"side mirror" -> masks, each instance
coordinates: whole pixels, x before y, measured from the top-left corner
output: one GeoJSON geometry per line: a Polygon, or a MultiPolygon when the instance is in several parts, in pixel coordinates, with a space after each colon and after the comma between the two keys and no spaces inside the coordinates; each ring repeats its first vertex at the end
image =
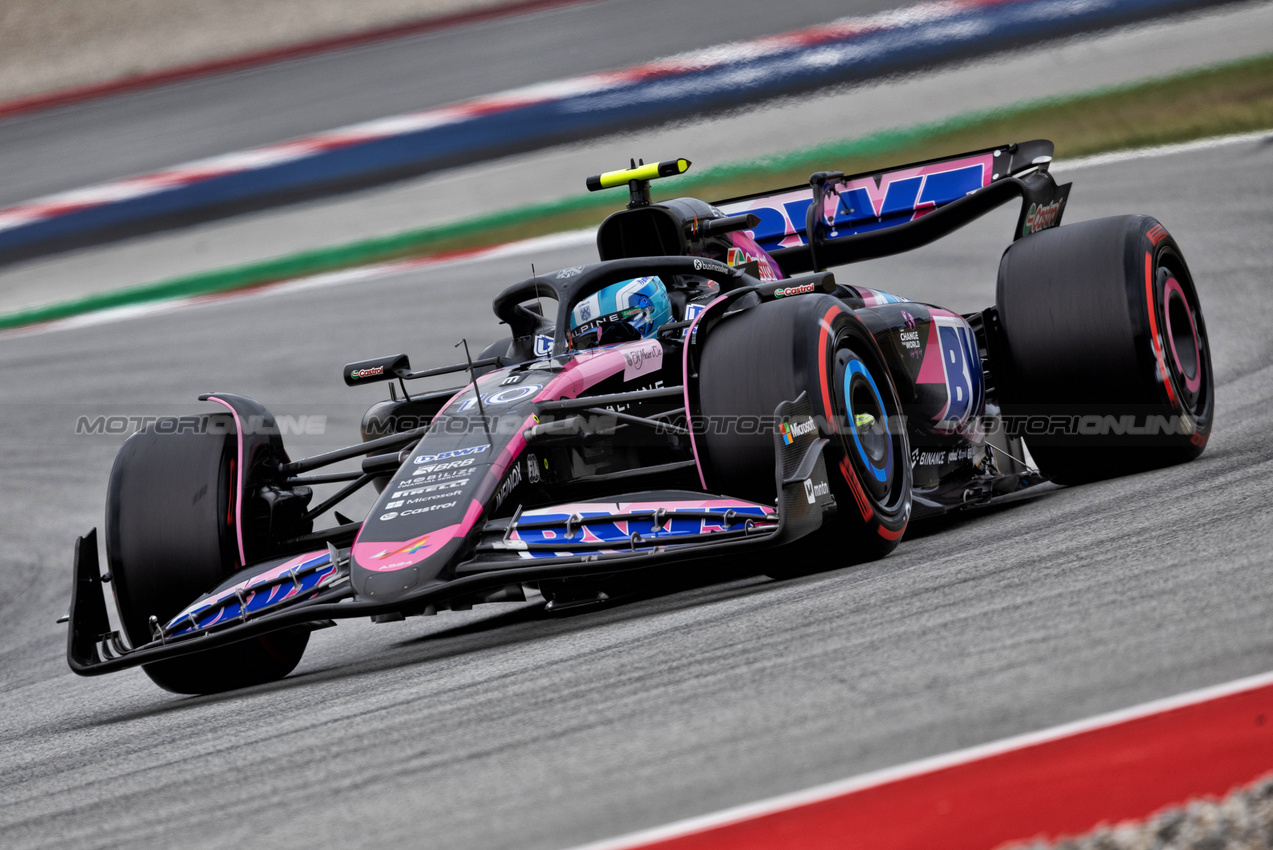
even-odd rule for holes
{"type": "Polygon", "coordinates": [[[344,380],[347,386],[354,386],[381,381],[392,380],[408,376],[411,371],[408,357],[405,353],[346,364],[343,368],[344,380]]]}

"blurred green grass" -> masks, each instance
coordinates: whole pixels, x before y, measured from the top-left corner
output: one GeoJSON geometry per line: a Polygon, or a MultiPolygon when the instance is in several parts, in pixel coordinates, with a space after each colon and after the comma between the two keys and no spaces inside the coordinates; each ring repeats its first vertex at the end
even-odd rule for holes
{"type": "MultiPolygon", "coordinates": [[[[1058,159],[1256,131],[1273,130],[1273,53],[1210,68],[1140,83],[1011,105],[1005,109],[963,115],[952,119],[825,144],[780,155],[698,169],[682,177],[657,181],[652,187],[654,199],[687,195],[715,200],[806,183],[809,174],[823,169],[857,173],[1035,138],[1052,139],[1058,159]]],[[[627,201],[621,190],[594,195],[579,195],[452,223],[84,297],[0,316],[0,329],[148,301],[215,293],[351,267],[406,258],[452,254],[532,237],[594,226],[627,201]]]]}

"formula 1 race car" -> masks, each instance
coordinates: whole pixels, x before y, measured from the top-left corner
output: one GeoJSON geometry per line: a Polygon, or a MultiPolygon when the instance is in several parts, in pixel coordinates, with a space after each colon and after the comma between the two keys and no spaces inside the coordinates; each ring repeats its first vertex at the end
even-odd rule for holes
{"type": "Polygon", "coordinates": [[[511,334],[464,363],[414,372],[405,353],[344,366],[346,384],[389,381],[389,397],[366,412],[358,445],[297,461],[289,458],[270,411],[250,399],[222,393],[201,396],[216,412],[160,421],[127,439],[110,474],[105,525],[108,577],[100,574],[95,530],[78,540],[67,651],[72,670],[88,676],[140,665],[158,685],[178,693],[208,693],[280,679],[297,666],[312,631],[349,616],[389,621],[494,602],[545,598],[550,611],[597,603],[626,589],[759,552],[760,571],[783,578],[882,557],[897,546],[912,520],[986,503],[1047,481],[1077,483],[1192,459],[1206,446],[1213,418],[1213,382],[1206,332],[1191,276],[1178,246],[1160,223],[1146,216],[1121,216],[1059,227],[1070,188],[1052,180],[1050,142],[1034,140],[860,176],[821,171],[800,187],[711,204],[690,197],[651,203],[650,180],[685,172],[686,160],[640,165],[588,179],[591,190],[628,186],[631,202],[599,226],[599,262],[539,275],[509,287],[494,300],[494,312],[511,334]],[[1014,197],[1023,201],[1014,240],[1002,256],[994,306],[969,316],[838,281],[827,269],[927,244],[1014,197]],[[367,517],[314,530],[314,521],[366,484],[380,492],[367,517]],[[464,385],[436,392],[409,391],[408,381],[447,374],[465,375],[464,385]],[[111,630],[102,582],[113,589],[123,634],[111,630]],[[342,485],[312,508],[314,486],[342,485]],[[354,469],[314,471],[356,460],[354,469]]]}

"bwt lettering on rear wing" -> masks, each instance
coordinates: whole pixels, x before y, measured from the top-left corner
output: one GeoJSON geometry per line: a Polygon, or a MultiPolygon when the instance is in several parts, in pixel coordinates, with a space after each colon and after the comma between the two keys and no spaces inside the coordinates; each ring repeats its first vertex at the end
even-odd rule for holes
{"type": "Polygon", "coordinates": [[[761,220],[751,232],[755,240],[775,258],[788,275],[899,253],[930,243],[1016,197],[1023,201],[1014,239],[1059,225],[1071,184],[1057,185],[1048,171],[1054,145],[1048,140],[1033,140],[862,174],[847,175],[837,172],[819,172],[811,176],[810,184],[716,202],[725,215],[754,214],[761,220]]]}

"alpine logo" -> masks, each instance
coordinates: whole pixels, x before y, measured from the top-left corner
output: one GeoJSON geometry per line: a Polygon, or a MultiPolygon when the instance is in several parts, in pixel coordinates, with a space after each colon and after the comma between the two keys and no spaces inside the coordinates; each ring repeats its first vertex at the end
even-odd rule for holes
{"type": "Polygon", "coordinates": [[[1061,201],[1055,201],[1045,206],[1031,204],[1026,216],[1022,236],[1027,236],[1056,225],[1060,213],[1061,201]]]}
{"type": "Polygon", "coordinates": [[[461,456],[479,454],[487,451],[490,445],[485,444],[476,446],[444,452],[437,454],[428,454],[417,457],[414,462],[420,464],[461,456]]]}
{"type": "Polygon", "coordinates": [[[816,425],[811,417],[803,421],[791,422],[785,421],[780,424],[780,431],[784,445],[792,445],[797,438],[813,433],[816,429],[816,425]]]}
{"type": "Polygon", "coordinates": [[[814,283],[801,284],[801,285],[775,289],[774,294],[774,298],[780,298],[809,293],[814,291],[816,287],[814,283]]]}

